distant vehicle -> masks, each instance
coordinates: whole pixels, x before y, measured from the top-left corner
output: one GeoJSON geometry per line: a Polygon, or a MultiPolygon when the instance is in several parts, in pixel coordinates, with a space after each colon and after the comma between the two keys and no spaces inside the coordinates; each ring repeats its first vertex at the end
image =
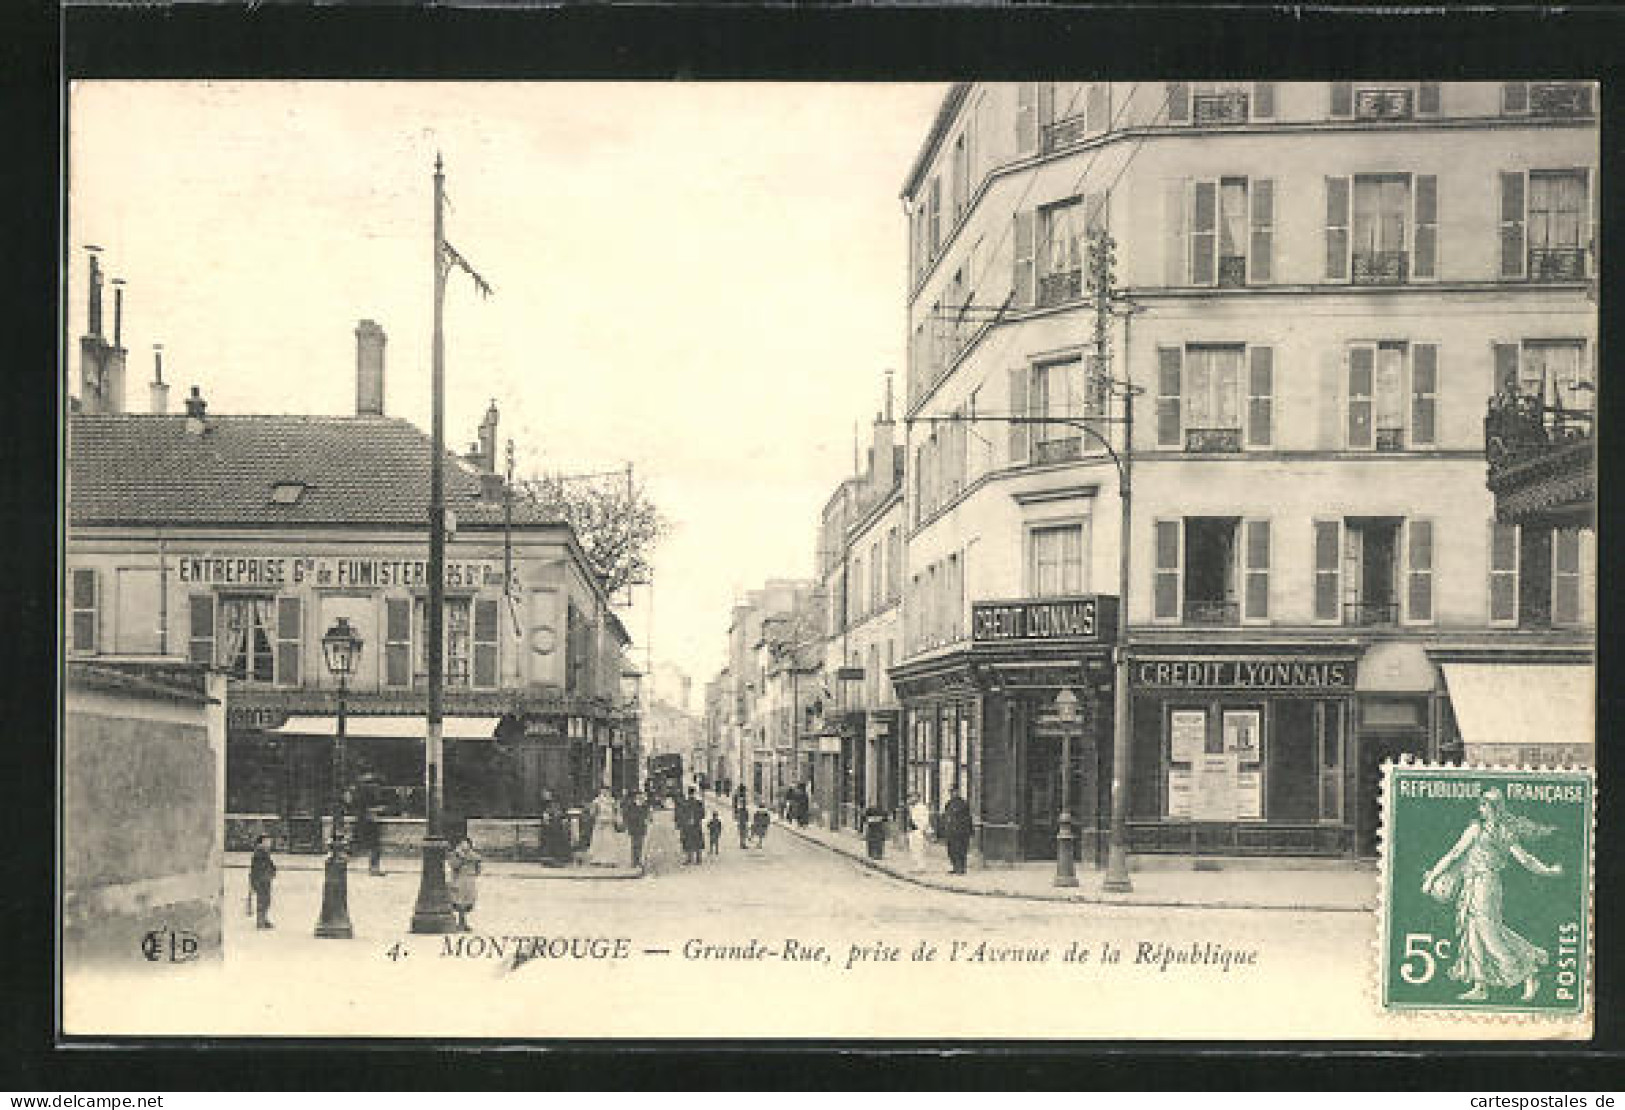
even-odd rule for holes
{"type": "Polygon", "coordinates": [[[662,753],[649,756],[648,762],[648,773],[652,791],[652,800],[663,800],[667,798],[678,798],[683,796],[684,777],[682,755],[674,753],[662,753]]]}

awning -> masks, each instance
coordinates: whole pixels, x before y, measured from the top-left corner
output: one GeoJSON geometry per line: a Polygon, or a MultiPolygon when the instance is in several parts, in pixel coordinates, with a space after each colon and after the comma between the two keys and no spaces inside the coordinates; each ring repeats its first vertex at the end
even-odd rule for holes
{"type": "Polygon", "coordinates": [[[1591,745],[1595,740],[1594,695],[1594,667],[1589,664],[1442,664],[1455,717],[1465,746],[1591,745]]]}
{"type": "MultiPolygon", "coordinates": [[[[368,716],[346,715],[346,737],[370,739],[402,738],[423,739],[426,733],[426,719],[418,716],[368,716]]],[[[449,716],[443,718],[443,737],[449,739],[493,739],[500,717],[449,716]]],[[[290,716],[286,722],[271,731],[282,734],[331,737],[336,735],[336,716],[290,716]]]]}

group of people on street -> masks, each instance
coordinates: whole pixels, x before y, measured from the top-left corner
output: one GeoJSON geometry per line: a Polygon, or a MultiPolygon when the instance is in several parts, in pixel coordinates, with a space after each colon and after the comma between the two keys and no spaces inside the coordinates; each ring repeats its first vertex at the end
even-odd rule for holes
{"type": "Polygon", "coordinates": [[[967,873],[968,852],[973,830],[973,821],[969,805],[955,784],[940,814],[933,819],[932,811],[918,794],[910,795],[906,811],[907,825],[907,841],[915,870],[925,870],[929,866],[928,849],[934,824],[938,836],[946,847],[952,875],[967,873]]]}
{"type": "Polygon", "coordinates": [[[711,810],[708,820],[705,804],[696,788],[690,787],[686,796],[677,801],[674,815],[685,865],[702,863],[708,847],[711,855],[719,855],[723,823],[715,810],[711,810]]]}
{"type": "Polygon", "coordinates": [[[771,815],[766,806],[759,802],[755,808],[751,807],[745,786],[741,783],[736,787],[733,797],[733,809],[740,847],[745,848],[753,846],[760,848],[765,846],[765,837],[771,823],[771,815]]]}
{"type": "Polygon", "coordinates": [[[785,819],[794,822],[801,827],[805,827],[809,824],[811,799],[810,794],[805,784],[797,783],[788,788],[784,795],[782,812],[785,819]]]}

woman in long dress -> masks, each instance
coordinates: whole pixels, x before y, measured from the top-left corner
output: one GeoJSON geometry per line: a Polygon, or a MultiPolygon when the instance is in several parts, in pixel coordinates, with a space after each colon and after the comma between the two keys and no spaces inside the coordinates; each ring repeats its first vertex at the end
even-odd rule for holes
{"type": "Polygon", "coordinates": [[[917,870],[925,870],[928,866],[928,842],[931,820],[931,812],[918,795],[910,795],[908,813],[909,820],[908,843],[914,867],[917,870]]]}
{"type": "Polygon", "coordinates": [[[1522,999],[1531,1001],[1537,992],[1539,971],[1549,962],[1550,954],[1509,928],[1503,921],[1503,871],[1512,860],[1537,876],[1556,876],[1563,872],[1560,864],[1546,864],[1528,852],[1520,841],[1550,834],[1551,828],[1508,813],[1500,790],[1490,789],[1480,799],[1478,820],[1472,821],[1454,846],[1428,870],[1422,881],[1422,891],[1441,901],[1456,900],[1456,958],[1449,971],[1450,978],[1470,985],[1461,1000],[1476,1001],[1487,999],[1489,987],[1505,988],[1523,985],[1522,999]]]}
{"type": "Polygon", "coordinates": [[[450,898],[459,920],[458,924],[460,931],[469,931],[468,914],[474,909],[477,899],[477,879],[481,869],[482,858],[468,836],[462,836],[449,858],[450,898]]]}
{"type": "Polygon", "coordinates": [[[590,866],[624,867],[630,851],[629,840],[620,816],[620,807],[607,789],[601,789],[591,804],[593,819],[593,834],[588,855],[588,862],[590,866]]]}

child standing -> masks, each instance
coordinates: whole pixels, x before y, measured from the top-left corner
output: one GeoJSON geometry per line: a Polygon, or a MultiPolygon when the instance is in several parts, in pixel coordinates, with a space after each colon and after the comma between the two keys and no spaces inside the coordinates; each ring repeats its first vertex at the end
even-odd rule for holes
{"type": "Polygon", "coordinates": [[[482,858],[474,847],[470,838],[464,835],[450,856],[450,891],[452,904],[458,915],[460,931],[468,932],[471,928],[468,922],[468,915],[474,908],[477,896],[477,877],[480,873],[482,858]]]}
{"type": "Polygon", "coordinates": [[[708,836],[709,849],[710,855],[719,855],[720,841],[723,828],[723,824],[716,811],[713,809],[706,827],[708,836]]]}
{"type": "Polygon", "coordinates": [[[268,917],[272,896],[272,888],[277,868],[271,855],[271,841],[269,836],[263,834],[257,837],[251,860],[249,879],[255,903],[256,929],[271,929],[275,927],[268,917]]]}

